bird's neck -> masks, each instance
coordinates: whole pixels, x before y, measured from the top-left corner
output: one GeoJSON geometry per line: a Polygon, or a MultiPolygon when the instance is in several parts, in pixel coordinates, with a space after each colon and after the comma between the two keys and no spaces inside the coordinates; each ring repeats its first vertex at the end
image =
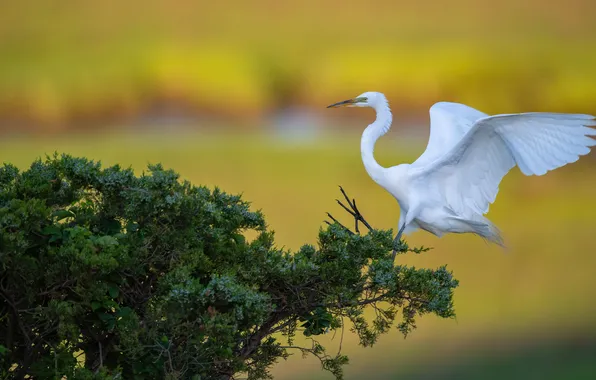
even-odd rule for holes
{"type": "Polygon", "coordinates": [[[383,176],[386,169],[377,163],[374,157],[374,147],[377,140],[389,131],[392,121],[392,114],[387,102],[383,102],[381,105],[374,107],[376,114],[376,120],[366,128],[362,135],[361,142],[361,152],[362,158],[366,171],[373,180],[378,183],[383,181],[383,176]]]}

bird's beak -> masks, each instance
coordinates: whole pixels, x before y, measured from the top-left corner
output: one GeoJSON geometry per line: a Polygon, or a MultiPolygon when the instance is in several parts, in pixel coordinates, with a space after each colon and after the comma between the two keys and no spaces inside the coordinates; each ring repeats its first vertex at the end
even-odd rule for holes
{"type": "Polygon", "coordinates": [[[330,105],[325,108],[333,108],[345,106],[353,104],[357,102],[357,101],[356,97],[355,99],[350,99],[346,100],[336,103],[330,105]]]}

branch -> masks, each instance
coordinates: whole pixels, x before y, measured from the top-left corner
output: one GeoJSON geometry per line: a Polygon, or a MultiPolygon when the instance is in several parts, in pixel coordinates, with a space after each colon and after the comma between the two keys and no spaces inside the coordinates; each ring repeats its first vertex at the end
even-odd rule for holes
{"type": "Polygon", "coordinates": [[[341,353],[344,336],[345,324],[344,317],[342,314],[341,321],[341,336],[338,351],[337,355],[339,355],[341,353]]]}
{"type": "Polygon", "coordinates": [[[344,190],[341,186],[339,186],[342,193],[347,202],[351,209],[350,210],[338,200],[336,200],[343,208],[355,218],[355,225],[356,233],[359,233],[358,226],[358,221],[362,222],[368,229],[369,231],[373,229],[370,225],[364,218],[358,209],[354,198],[350,203],[350,199],[344,190]]]}
{"type": "Polygon", "coordinates": [[[75,281],[71,279],[69,279],[64,282],[65,283],[55,285],[55,286],[48,290],[39,293],[38,296],[44,296],[52,293],[56,291],[69,285],[75,281]]]}
{"type": "Polygon", "coordinates": [[[271,329],[278,323],[285,318],[290,315],[284,312],[282,313],[275,314],[267,321],[247,340],[247,342],[243,348],[239,350],[238,355],[239,356],[244,359],[250,356],[256,351],[260,344],[263,338],[271,334],[271,329]]]}
{"type": "Polygon", "coordinates": [[[0,289],[0,293],[8,304],[11,306],[11,310],[14,318],[18,325],[23,335],[27,342],[28,351],[32,343],[28,333],[19,315],[19,311],[12,299],[5,291],[4,288],[0,289]]]}
{"type": "MultiPolygon", "coordinates": [[[[353,303],[341,303],[343,302],[324,304],[314,304],[310,306],[314,307],[339,308],[360,306],[364,306],[375,303],[385,301],[391,296],[387,292],[375,297],[363,299],[357,302],[353,303]]],[[[428,306],[429,301],[422,299],[409,296],[405,295],[398,295],[401,299],[412,302],[417,302],[428,306]]]]}
{"type": "MultiPolygon", "coordinates": [[[[323,354],[323,355],[315,348],[318,343],[314,339],[310,339],[313,341],[313,348],[308,348],[300,346],[292,345],[279,346],[279,348],[286,349],[295,349],[300,350],[303,354],[305,353],[309,353],[318,358],[321,362],[321,364],[324,364],[325,360],[331,359],[331,357],[327,354],[323,354]]],[[[321,347],[319,343],[319,347],[323,348],[321,347]]]]}
{"type": "MultiPolygon", "coordinates": [[[[347,202],[348,206],[347,206],[338,199],[335,200],[340,206],[354,218],[355,228],[355,233],[360,235],[359,226],[360,221],[370,231],[374,229],[366,220],[362,215],[357,206],[355,199],[351,200],[345,191],[342,186],[339,186],[341,192],[347,202]]],[[[350,229],[346,227],[342,224],[329,213],[327,213],[330,219],[342,227],[351,234],[355,234],[350,229]]],[[[327,221],[324,221],[330,225],[331,223],[327,221]]]]}
{"type": "Polygon", "coordinates": [[[288,319],[286,322],[285,322],[274,328],[270,330],[269,335],[273,334],[282,330],[289,325],[297,320],[297,317],[296,317],[288,319]]]}
{"type": "Polygon", "coordinates": [[[291,345],[283,346],[278,347],[285,350],[292,349],[296,349],[301,351],[305,355],[309,353],[318,358],[322,365],[323,369],[330,371],[334,375],[336,379],[343,379],[343,371],[341,367],[342,365],[347,363],[347,357],[342,356],[338,353],[334,358],[327,354],[324,348],[320,343],[313,339],[311,339],[313,343],[312,344],[312,348],[308,348],[300,346],[291,345]]]}
{"type": "MultiPolygon", "coordinates": [[[[349,234],[354,235],[354,232],[353,232],[348,228],[341,223],[336,219],[328,212],[327,213],[327,214],[332,221],[336,223],[349,233],[349,234]]],[[[331,225],[331,223],[327,221],[324,222],[328,224],[329,225],[331,225]]]]}
{"type": "Polygon", "coordinates": [[[299,350],[303,352],[309,353],[317,357],[322,363],[325,359],[325,356],[330,357],[327,355],[323,356],[318,353],[317,353],[315,349],[292,345],[288,345],[286,346],[279,346],[279,348],[286,349],[295,349],[299,350]]]}
{"type": "Polygon", "coordinates": [[[387,293],[383,293],[382,295],[372,298],[362,300],[355,303],[340,303],[342,302],[334,303],[316,305],[312,305],[315,306],[313,307],[320,306],[328,308],[339,308],[359,306],[363,306],[374,303],[378,302],[383,301],[387,298],[388,294],[387,293]]]}

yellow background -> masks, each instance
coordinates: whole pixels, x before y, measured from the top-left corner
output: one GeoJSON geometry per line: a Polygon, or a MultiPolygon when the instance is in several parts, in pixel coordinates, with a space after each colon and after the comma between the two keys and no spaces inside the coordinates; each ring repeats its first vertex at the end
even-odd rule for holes
{"type": "MultiPolygon", "coordinates": [[[[196,184],[216,185],[229,192],[238,193],[264,212],[280,246],[296,248],[305,243],[314,243],[327,211],[350,222],[333,200],[340,195],[337,185],[343,185],[374,227],[395,229],[399,215],[398,203],[367,176],[359,158],[359,133],[375,116],[370,109],[325,109],[326,105],[369,91],[385,92],[395,113],[394,129],[377,144],[376,157],[384,167],[412,161],[423,151],[428,133],[428,107],[438,100],[463,102],[488,113],[535,111],[596,113],[596,3],[590,0],[544,1],[333,1],[230,1],[112,1],[10,2],[0,8],[0,162],[11,162],[24,169],[34,159],[58,151],[133,167],[140,172],[149,163],[162,162],[196,184]]],[[[406,340],[395,330],[372,348],[361,348],[352,334],[344,336],[343,352],[352,358],[345,375],[347,379],[426,378],[542,378],[592,378],[596,372],[596,234],[596,160],[592,154],[542,177],[524,177],[516,167],[505,179],[488,216],[502,230],[508,250],[490,246],[477,237],[456,234],[439,239],[421,231],[408,238],[410,244],[434,247],[423,255],[400,258],[402,262],[429,268],[447,264],[461,282],[455,293],[456,320],[440,320],[431,315],[419,320],[419,328],[406,340]],[[450,372],[451,365],[459,366],[461,373],[450,372]]],[[[275,377],[288,379],[329,378],[314,359],[301,359],[299,354],[273,368],[275,377]]],[[[323,339],[332,352],[339,346],[339,335],[323,339]]]]}

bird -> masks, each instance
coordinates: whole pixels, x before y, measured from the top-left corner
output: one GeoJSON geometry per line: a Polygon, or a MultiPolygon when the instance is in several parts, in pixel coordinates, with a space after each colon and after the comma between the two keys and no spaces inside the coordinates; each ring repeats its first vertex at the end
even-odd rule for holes
{"type": "Polygon", "coordinates": [[[500,183],[505,175],[516,165],[525,176],[539,176],[577,160],[590,152],[590,147],[596,145],[596,128],[596,117],[588,114],[533,112],[489,115],[464,104],[444,101],[436,102],[429,108],[430,122],[430,136],[424,152],[412,163],[405,163],[390,167],[383,167],[374,158],[375,142],[390,130],[393,118],[386,95],[379,92],[366,92],[354,98],[331,104],[326,108],[349,107],[370,107],[376,111],[376,120],[366,127],[361,137],[361,155],[365,170],[374,181],[392,195],[398,202],[400,209],[396,242],[400,241],[402,234],[408,235],[420,229],[439,237],[449,234],[459,234],[470,233],[505,248],[504,240],[498,227],[485,216],[496,199],[500,183]]]}

